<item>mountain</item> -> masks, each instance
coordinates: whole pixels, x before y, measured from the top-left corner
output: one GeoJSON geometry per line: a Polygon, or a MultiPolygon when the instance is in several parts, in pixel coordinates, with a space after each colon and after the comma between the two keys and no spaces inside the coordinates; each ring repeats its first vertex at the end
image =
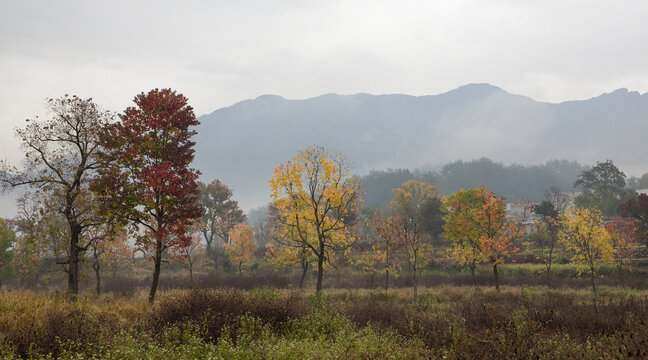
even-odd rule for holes
{"type": "Polygon", "coordinates": [[[245,100],[199,118],[201,124],[198,129],[195,166],[203,172],[202,180],[220,179],[233,188],[235,197],[247,208],[260,205],[268,201],[268,181],[277,165],[290,159],[306,146],[316,144],[347,155],[354,165],[357,173],[363,174],[372,169],[436,166],[459,159],[474,159],[486,157],[506,163],[541,163],[551,159],[570,159],[585,164],[611,159],[624,170],[639,174],[648,169],[644,155],[648,152],[648,95],[622,89],[586,100],[551,103],[538,102],[528,97],[511,94],[490,84],[470,84],[442,94],[426,96],[357,94],[353,95],[328,94],[304,100],[290,100],[274,95],[264,95],[252,100],[245,100]]]}

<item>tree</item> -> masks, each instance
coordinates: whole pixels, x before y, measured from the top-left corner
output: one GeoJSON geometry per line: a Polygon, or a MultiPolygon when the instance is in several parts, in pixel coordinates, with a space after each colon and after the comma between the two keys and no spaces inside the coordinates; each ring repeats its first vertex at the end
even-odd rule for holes
{"type": "Polygon", "coordinates": [[[413,274],[413,286],[414,298],[418,293],[418,280],[422,268],[430,262],[431,238],[429,233],[425,231],[432,221],[433,215],[439,215],[439,193],[438,188],[427,183],[411,180],[406,182],[399,188],[393,190],[394,197],[390,205],[391,210],[394,216],[388,223],[392,235],[397,239],[405,252],[408,265],[413,274]]]}
{"type": "Polygon", "coordinates": [[[20,278],[20,285],[24,286],[28,275],[33,272],[34,274],[34,283],[38,285],[41,269],[45,254],[46,245],[43,243],[41,215],[42,210],[41,197],[29,192],[20,196],[17,200],[18,213],[14,221],[17,233],[16,240],[13,247],[13,257],[14,267],[17,271],[20,278]]]}
{"type": "Polygon", "coordinates": [[[623,217],[631,219],[638,223],[639,237],[643,237],[645,242],[648,238],[648,217],[648,195],[644,194],[640,194],[619,205],[618,210],[623,217]]]}
{"type": "Polygon", "coordinates": [[[199,191],[199,201],[204,209],[204,213],[201,219],[200,231],[203,235],[205,241],[207,245],[206,252],[207,256],[214,261],[214,269],[217,270],[218,264],[219,249],[229,242],[228,235],[235,225],[246,221],[246,217],[242,210],[238,208],[238,202],[231,200],[232,194],[232,190],[217,179],[206,185],[198,181],[199,191]],[[216,237],[220,240],[220,244],[216,241],[216,237]]]}
{"type": "Polygon", "coordinates": [[[88,234],[90,237],[91,268],[95,271],[96,287],[96,294],[101,296],[101,267],[107,260],[113,252],[121,250],[126,242],[127,239],[125,225],[117,219],[107,219],[109,220],[101,226],[95,228],[88,234]]]}
{"type": "Polygon", "coordinates": [[[513,243],[525,230],[522,224],[528,208],[528,204],[522,204],[523,209],[521,217],[515,221],[509,221],[506,216],[506,206],[503,199],[482,187],[477,187],[466,190],[462,190],[443,198],[445,227],[444,228],[446,238],[452,241],[453,245],[449,252],[450,257],[470,266],[474,281],[474,269],[479,262],[486,260],[492,265],[496,288],[499,292],[499,279],[497,266],[505,261],[506,257],[519,250],[513,243]]]}
{"type": "Polygon", "coordinates": [[[194,286],[193,267],[202,248],[200,236],[199,234],[192,234],[189,242],[183,244],[175,249],[176,253],[176,257],[182,261],[186,261],[188,265],[188,269],[190,277],[190,284],[193,289],[194,286]]]}
{"type": "Polygon", "coordinates": [[[299,240],[295,227],[283,226],[280,212],[275,203],[273,201],[268,205],[266,217],[263,222],[263,227],[267,233],[270,240],[266,245],[266,255],[270,263],[279,267],[288,267],[296,265],[300,265],[302,272],[299,284],[299,288],[303,290],[304,288],[307,274],[312,262],[317,262],[313,253],[306,243],[299,240]]]}
{"type": "Polygon", "coordinates": [[[229,236],[230,240],[230,244],[225,244],[226,251],[228,256],[232,262],[238,264],[239,276],[242,274],[242,264],[253,260],[256,249],[256,246],[253,239],[253,232],[251,227],[246,224],[237,224],[230,232],[229,236]]]}
{"type": "Polygon", "coordinates": [[[559,222],[558,218],[567,208],[569,204],[569,198],[556,187],[552,187],[545,192],[545,199],[540,204],[533,206],[533,212],[539,217],[536,221],[536,232],[539,248],[539,254],[538,258],[545,267],[547,286],[551,286],[551,269],[553,262],[554,251],[558,241],[559,222]]]}
{"type": "Polygon", "coordinates": [[[631,261],[633,256],[637,253],[639,244],[639,233],[638,229],[639,225],[634,220],[618,217],[604,225],[610,236],[614,252],[614,260],[618,274],[623,279],[627,272],[632,272],[633,270],[631,261]]]}
{"type": "Polygon", "coordinates": [[[352,247],[346,254],[351,264],[359,268],[364,271],[371,273],[371,288],[374,289],[374,279],[377,272],[385,272],[385,280],[384,284],[385,290],[389,290],[389,274],[396,270],[401,268],[397,254],[400,245],[397,238],[391,234],[392,228],[389,219],[385,219],[381,214],[380,209],[363,207],[362,212],[362,221],[359,221],[356,227],[357,238],[352,247]]]}
{"type": "Polygon", "coordinates": [[[6,219],[0,218],[0,271],[4,272],[8,269],[8,265],[11,263],[13,254],[12,249],[16,239],[16,235],[14,231],[6,219]]]}
{"type": "MultiPolygon", "coordinates": [[[[394,233],[397,229],[397,220],[393,216],[386,219],[382,217],[377,217],[370,226],[375,235],[375,241],[372,249],[375,253],[378,261],[379,269],[385,270],[385,290],[389,290],[389,273],[399,270],[401,268],[398,256],[399,251],[405,245],[403,241],[399,241],[399,235],[394,233]]],[[[414,253],[414,249],[410,249],[407,254],[414,253]]]]}
{"type": "Polygon", "coordinates": [[[186,234],[186,228],[203,214],[198,202],[198,186],[196,182],[199,174],[197,170],[189,168],[194,156],[192,137],[196,132],[189,128],[199,124],[186,97],[169,89],[155,90],[137,95],[134,100],[136,107],[129,107],[119,117],[121,121],[110,125],[102,134],[102,144],[105,150],[101,154],[101,159],[106,163],[93,187],[102,201],[105,211],[112,216],[127,220],[132,224],[134,231],[140,231],[135,242],[138,246],[152,255],[154,269],[149,298],[150,303],[154,303],[164,252],[188,243],[190,239],[186,234]]]}
{"type": "Polygon", "coordinates": [[[66,236],[68,258],[64,260],[68,268],[68,295],[73,301],[78,293],[80,255],[87,250],[87,244],[82,244],[81,239],[85,231],[102,222],[89,207],[92,203],[82,199],[89,196],[87,191],[90,180],[101,164],[97,161],[96,156],[99,149],[99,134],[111,119],[112,115],[99,109],[92,99],[83,99],[67,95],[58,99],[48,99],[47,106],[51,116],[46,120],[27,120],[26,128],[15,130],[25,154],[24,171],[20,171],[4,162],[0,162],[0,179],[4,187],[26,185],[36,188],[55,197],[58,205],[56,209],[65,219],[68,228],[66,236]]]}
{"type": "Polygon", "coordinates": [[[284,242],[290,246],[300,249],[308,249],[317,260],[317,278],[316,293],[321,294],[324,269],[325,263],[330,263],[334,251],[348,248],[353,241],[353,236],[349,230],[357,210],[357,203],[360,199],[358,179],[351,174],[348,163],[343,156],[332,153],[321,147],[310,147],[302,151],[290,161],[277,167],[271,180],[271,195],[278,208],[284,242]]]}
{"type": "Polygon", "coordinates": [[[572,259],[578,264],[587,266],[589,271],[593,293],[596,297],[595,274],[595,265],[601,262],[609,262],[613,260],[614,252],[610,235],[603,226],[603,218],[601,213],[598,209],[577,208],[573,208],[564,213],[560,218],[561,228],[559,235],[559,239],[565,246],[568,251],[572,253],[572,259]]]}
{"type": "Polygon", "coordinates": [[[619,204],[635,196],[636,192],[626,187],[625,174],[616,167],[610,159],[605,162],[599,162],[591,169],[580,173],[578,178],[574,184],[574,188],[582,189],[582,193],[575,198],[575,203],[578,207],[591,208],[598,208],[604,217],[609,218],[617,216],[617,208],[619,204]]]}

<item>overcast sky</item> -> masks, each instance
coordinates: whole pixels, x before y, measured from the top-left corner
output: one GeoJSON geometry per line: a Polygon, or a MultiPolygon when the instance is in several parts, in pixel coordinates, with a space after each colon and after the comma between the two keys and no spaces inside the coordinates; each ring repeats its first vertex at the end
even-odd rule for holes
{"type": "Polygon", "coordinates": [[[643,93],[648,91],[648,1],[403,1],[102,1],[0,1],[0,155],[14,162],[20,159],[12,129],[44,111],[44,99],[69,93],[92,98],[104,108],[121,112],[137,93],[156,87],[171,87],[188,96],[198,116],[245,99],[272,92],[288,98],[307,98],[326,93],[401,93],[420,95],[441,93],[467,83],[487,82],[537,100],[555,102],[592,97],[623,87],[643,93]]]}

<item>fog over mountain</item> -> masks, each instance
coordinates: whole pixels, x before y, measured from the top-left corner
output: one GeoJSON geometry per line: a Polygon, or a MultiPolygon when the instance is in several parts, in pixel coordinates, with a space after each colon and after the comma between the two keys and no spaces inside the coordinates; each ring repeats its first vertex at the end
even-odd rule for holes
{"type": "Polygon", "coordinates": [[[585,164],[611,159],[628,174],[640,174],[648,170],[645,158],[648,148],[645,137],[648,132],[648,95],[622,89],[587,100],[571,101],[556,104],[539,102],[525,96],[515,95],[488,84],[470,84],[442,94],[426,96],[357,94],[353,95],[329,94],[302,100],[290,100],[274,95],[264,95],[252,100],[245,100],[199,118],[201,124],[198,129],[195,165],[201,171],[204,182],[218,178],[233,188],[235,197],[245,209],[260,205],[268,201],[268,181],[277,165],[290,159],[301,149],[313,144],[321,145],[348,156],[358,174],[367,173],[370,169],[432,167],[459,159],[467,160],[484,157],[506,163],[541,163],[551,159],[570,159],[585,164]]]}

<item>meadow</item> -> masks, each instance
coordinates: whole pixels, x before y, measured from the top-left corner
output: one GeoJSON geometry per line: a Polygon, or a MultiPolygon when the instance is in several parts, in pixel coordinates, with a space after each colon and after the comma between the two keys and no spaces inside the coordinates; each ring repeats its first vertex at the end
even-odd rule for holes
{"type": "Polygon", "coordinates": [[[229,288],[164,290],[154,305],[148,305],[145,291],[139,290],[123,293],[113,292],[98,296],[85,291],[74,304],[63,295],[52,291],[5,290],[0,293],[0,355],[5,359],[333,359],[451,359],[528,358],[555,359],[648,358],[648,291],[602,285],[596,298],[585,285],[580,289],[561,288],[551,289],[545,286],[505,285],[499,292],[488,286],[440,285],[420,289],[418,298],[414,299],[409,288],[401,287],[387,291],[375,289],[342,289],[328,288],[319,297],[311,290],[299,291],[265,286],[248,290],[229,288]]]}

